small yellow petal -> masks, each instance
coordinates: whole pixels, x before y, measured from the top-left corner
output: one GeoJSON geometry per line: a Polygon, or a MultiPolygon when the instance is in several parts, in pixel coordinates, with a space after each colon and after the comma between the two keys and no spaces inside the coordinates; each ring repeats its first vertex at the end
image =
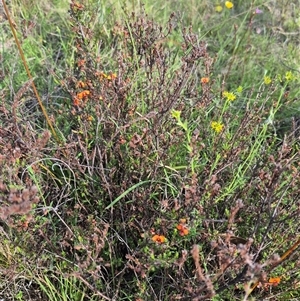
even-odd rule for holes
{"type": "Polygon", "coordinates": [[[234,8],[232,7],[234,6],[232,2],[228,1],[227,2],[226,0],[225,5],[228,9],[234,8]]]}
{"type": "Polygon", "coordinates": [[[244,87],[240,86],[236,89],[237,93],[242,93],[243,89],[243,88],[244,87]]]}
{"type": "Polygon", "coordinates": [[[173,116],[176,120],[180,120],[181,111],[176,110],[172,110],[171,112],[172,118],[173,116]]]}
{"type": "Polygon", "coordinates": [[[215,7],[215,11],[217,12],[221,12],[223,10],[222,6],[218,5],[215,7]]]}
{"type": "Polygon", "coordinates": [[[293,81],[297,78],[296,77],[291,71],[287,71],[285,75],[285,79],[288,81],[293,81]]]}
{"type": "Polygon", "coordinates": [[[217,133],[219,133],[223,130],[224,126],[222,123],[214,121],[212,121],[211,124],[211,128],[217,133]]]}
{"type": "Polygon", "coordinates": [[[272,81],[272,79],[268,76],[264,76],[264,83],[265,85],[269,85],[272,81]]]}

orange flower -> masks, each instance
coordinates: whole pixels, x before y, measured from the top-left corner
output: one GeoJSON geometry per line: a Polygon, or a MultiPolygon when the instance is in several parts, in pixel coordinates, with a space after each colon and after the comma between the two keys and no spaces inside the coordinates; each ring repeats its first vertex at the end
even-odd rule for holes
{"type": "Polygon", "coordinates": [[[90,91],[89,90],[85,90],[77,94],[77,98],[81,100],[81,99],[86,98],[89,94],[90,96],[90,91]]]}
{"type": "Polygon", "coordinates": [[[85,65],[85,61],[86,63],[85,59],[81,59],[80,61],[79,59],[77,63],[78,67],[84,67],[85,65]]]}
{"type": "Polygon", "coordinates": [[[117,78],[117,77],[116,73],[111,73],[108,75],[103,72],[100,72],[95,75],[97,75],[101,78],[99,79],[102,80],[104,78],[108,80],[113,80],[117,78]]]}
{"type": "Polygon", "coordinates": [[[258,286],[264,288],[262,289],[267,289],[272,286],[276,286],[279,285],[280,281],[281,281],[281,277],[272,277],[268,279],[270,280],[269,281],[264,283],[259,283],[258,286]]]}
{"type": "Polygon", "coordinates": [[[107,78],[107,75],[105,73],[101,72],[97,72],[96,75],[99,76],[100,80],[104,79],[102,78],[107,78]]]}
{"type": "Polygon", "coordinates": [[[185,236],[189,234],[189,231],[187,227],[186,226],[186,225],[179,223],[181,224],[176,225],[178,226],[176,227],[179,232],[179,233],[181,236],[185,236]]]}
{"type": "Polygon", "coordinates": [[[79,3],[72,3],[73,10],[75,8],[81,10],[85,7],[81,4],[79,3]]]}
{"type": "Polygon", "coordinates": [[[87,121],[91,122],[91,121],[95,120],[94,119],[92,115],[88,115],[87,117],[87,121]]]}
{"type": "Polygon", "coordinates": [[[201,82],[202,84],[206,84],[209,83],[209,78],[207,77],[203,77],[202,79],[201,77],[201,82]]]}
{"type": "Polygon", "coordinates": [[[86,87],[86,83],[82,81],[79,81],[76,83],[76,87],[79,88],[85,88],[86,87]]]}
{"type": "Polygon", "coordinates": [[[281,277],[272,277],[274,278],[270,278],[268,282],[269,285],[276,286],[280,283],[281,279],[281,277]]]}
{"type": "Polygon", "coordinates": [[[80,105],[80,101],[76,96],[73,101],[73,105],[75,106],[79,106],[80,105]]]}
{"type": "Polygon", "coordinates": [[[113,80],[117,78],[117,75],[115,73],[111,73],[111,74],[107,76],[108,81],[109,80],[113,80]]]}
{"type": "Polygon", "coordinates": [[[166,241],[166,237],[162,235],[155,235],[152,237],[152,241],[156,242],[157,243],[164,243],[166,241]]]}

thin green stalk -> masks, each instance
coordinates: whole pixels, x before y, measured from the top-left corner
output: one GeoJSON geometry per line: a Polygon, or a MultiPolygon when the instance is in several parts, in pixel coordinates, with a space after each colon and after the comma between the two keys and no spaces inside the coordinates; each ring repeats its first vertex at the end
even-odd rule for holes
{"type": "Polygon", "coordinates": [[[11,18],[10,15],[9,11],[6,4],[4,0],[2,0],[2,3],[9,23],[11,31],[13,34],[21,59],[29,79],[31,80],[31,83],[33,90],[43,114],[52,133],[58,143],[61,144],[61,141],[58,136],[49,117],[45,108],[42,102],[38,92],[34,83],[33,78],[31,74],[28,66],[21,46],[17,36],[16,31],[11,18]]]}

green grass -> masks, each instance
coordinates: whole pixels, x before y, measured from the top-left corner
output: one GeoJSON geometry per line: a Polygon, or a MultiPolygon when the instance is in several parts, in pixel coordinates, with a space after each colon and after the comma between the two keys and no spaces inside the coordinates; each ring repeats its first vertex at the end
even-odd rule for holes
{"type": "Polygon", "coordinates": [[[88,0],[69,4],[53,1],[44,4],[33,1],[11,1],[9,8],[23,50],[44,106],[59,139],[49,132],[47,120],[41,111],[20,58],[7,21],[1,17],[0,90],[0,169],[0,213],[1,225],[0,262],[1,296],[7,300],[248,300],[294,300],[299,298],[298,246],[299,242],[299,98],[300,62],[298,57],[300,16],[299,1],[234,1],[232,10],[219,1],[106,1],[88,0]],[[281,281],[276,285],[268,283],[278,277],[281,281]],[[217,4],[222,6],[222,12],[215,11],[217,4]]]}

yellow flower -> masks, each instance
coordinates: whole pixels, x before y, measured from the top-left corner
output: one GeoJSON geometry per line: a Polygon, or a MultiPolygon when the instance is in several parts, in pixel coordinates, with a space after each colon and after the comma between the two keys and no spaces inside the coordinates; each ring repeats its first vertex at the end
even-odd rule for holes
{"type": "Polygon", "coordinates": [[[211,124],[211,128],[217,133],[219,133],[223,130],[224,126],[222,123],[214,121],[212,121],[211,124]]]}
{"type": "Polygon", "coordinates": [[[232,2],[228,1],[226,1],[225,4],[226,8],[230,9],[234,7],[232,6],[234,6],[232,2]]]}
{"type": "Polygon", "coordinates": [[[109,75],[107,75],[107,79],[109,80],[113,80],[117,78],[117,77],[116,73],[112,73],[109,75]]]}
{"type": "Polygon", "coordinates": [[[270,77],[268,76],[264,76],[264,83],[265,85],[269,85],[272,81],[270,77]]]}
{"type": "Polygon", "coordinates": [[[221,12],[223,10],[222,6],[218,5],[215,7],[215,11],[217,12],[221,12]]]}
{"type": "Polygon", "coordinates": [[[180,120],[181,111],[176,110],[172,110],[171,112],[172,118],[173,116],[176,120],[180,120]]]}
{"type": "Polygon", "coordinates": [[[243,88],[244,87],[240,86],[236,89],[237,93],[242,93],[243,89],[243,88]]]}
{"type": "Polygon", "coordinates": [[[236,95],[234,93],[226,91],[223,92],[223,98],[224,96],[227,100],[228,101],[234,101],[236,99],[236,95]]]}
{"type": "Polygon", "coordinates": [[[285,75],[285,79],[288,81],[292,81],[295,80],[296,77],[294,75],[291,71],[287,71],[285,75]]]}

